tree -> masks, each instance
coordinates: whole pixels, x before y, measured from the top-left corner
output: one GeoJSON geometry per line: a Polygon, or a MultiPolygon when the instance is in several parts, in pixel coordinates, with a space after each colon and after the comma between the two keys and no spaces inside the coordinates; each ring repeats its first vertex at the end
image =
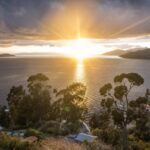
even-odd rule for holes
{"type": "Polygon", "coordinates": [[[51,107],[51,87],[48,82],[48,77],[43,74],[39,73],[40,74],[33,75],[29,77],[27,81],[28,81],[28,89],[29,93],[28,95],[28,99],[30,99],[30,103],[32,104],[32,108],[31,115],[33,124],[35,122],[36,122],[45,120],[49,118],[50,112],[49,114],[51,107]]]}
{"type": "Polygon", "coordinates": [[[136,137],[137,137],[141,140],[148,141],[150,141],[150,121],[149,114],[146,108],[148,101],[149,100],[145,97],[141,97],[137,98],[135,101],[131,101],[130,103],[130,107],[132,107],[134,111],[135,116],[134,114],[134,116],[136,124],[135,131],[134,133],[136,137]]]}
{"type": "Polygon", "coordinates": [[[7,98],[9,110],[10,118],[10,123],[12,128],[14,128],[17,123],[18,125],[18,117],[19,113],[18,112],[18,108],[20,107],[20,103],[24,98],[25,94],[26,94],[24,89],[23,86],[19,85],[21,86],[14,86],[11,88],[7,98]]]}
{"type": "Polygon", "coordinates": [[[37,124],[48,119],[49,119],[50,115],[51,103],[51,87],[48,83],[48,77],[42,74],[37,74],[29,77],[27,81],[28,81],[28,83],[27,90],[24,90],[23,86],[19,86],[17,87],[13,86],[11,89],[7,99],[9,108],[10,110],[11,126],[16,128],[21,127],[29,127],[37,124]]]}
{"type": "Polygon", "coordinates": [[[127,150],[128,148],[128,138],[127,125],[133,121],[135,116],[134,110],[131,106],[130,103],[133,101],[130,97],[131,92],[134,87],[137,87],[143,84],[144,83],[144,79],[138,74],[134,73],[126,73],[128,74],[122,73],[124,74],[117,75],[114,79],[114,88],[113,85],[109,83],[104,85],[101,89],[100,87],[100,94],[102,98],[101,102],[101,106],[104,110],[110,114],[114,123],[117,127],[121,128],[123,135],[123,150],[127,150]]]}
{"type": "Polygon", "coordinates": [[[5,106],[0,106],[0,125],[4,126],[5,127],[9,127],[10,120],[9,113],[6,111],[7,107],[5,106]]]}
{"type": "Polygon", "coordinates": [[[75,83],[71,85],[67,87],[68,88],[62,90],[57,93],[58,100],[57,101],[57,105],[59,105],[60,106],[56,108],[60,108],[59,113],[60,111],[60,120],[66,120],[67,123],[71,123],[75,127],[77,128],[78,124],[80,119],[83,119],[85,111],[87,110],[86,103],[85,92],[86,94],[86,87],[81,83],[75,83]]]}

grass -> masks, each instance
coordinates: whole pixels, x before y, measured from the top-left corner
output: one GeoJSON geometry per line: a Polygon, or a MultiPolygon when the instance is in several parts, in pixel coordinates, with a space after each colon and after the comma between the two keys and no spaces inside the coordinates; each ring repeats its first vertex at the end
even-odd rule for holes
{"type": "MultiPolygon", "coordinates": [[[[0,136],[0,150],[110,150],[112,149],[108,146],[98,141],[99,142],[90,143],[84,142],[83,144],[79,144],[65,140],[64,138],[55,138],[53,137],[42,139],[39,141],[37,137],[33,136],[25,138],[21,138],[13,137],[7,135],[3,133],[1,133],[0,136]]],[[[33,131],[32,129],[31,131],[33,131]]]]}
{"type": "Polygon", "coordinates": [[[63,139],[62,139],[48,138],[50,139],[43,140],[40,145],[42,145],[37,149],[40,150],[86,150],[84,146],[74,143],[69,142],[63,139]]]}
{"type": "Polygon", "coordinates": [[[48,138],[50,139],[43,140],[40,144],[39,148],[36,150],[111,150],[111,147],[108,146],[100,142],[96,142],[88,144],[86,142],[83,144],[79,144],[67,141],[61,138],[60,139],[52,138],[48,138]]]}

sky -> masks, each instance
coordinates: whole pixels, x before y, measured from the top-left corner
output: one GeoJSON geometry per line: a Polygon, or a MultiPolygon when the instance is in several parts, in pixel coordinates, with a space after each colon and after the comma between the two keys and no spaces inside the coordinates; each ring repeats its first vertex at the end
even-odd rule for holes
{"type": "MultiPolygon", "coordinates": [[[[56,50],[55,45],[60,46],[64,40],[75,39],[79,37],[84,38],[95,39],[94,42],[100,45],[103,45],[107,51],[111,48],[120,48],[124,49],[140,47],[150,47],[150,42],[149,44],[150,36],[150,0],[0,0],[0,52],[26,52],[23,47],[31,47],[28,49],[29,53],[34,46],[50,46],[53,52],[56,50]],[[60,40],[58,43],[54,40],[60,40]]],[[[37,50],[35,48],[35,53],[37,50]]]]}

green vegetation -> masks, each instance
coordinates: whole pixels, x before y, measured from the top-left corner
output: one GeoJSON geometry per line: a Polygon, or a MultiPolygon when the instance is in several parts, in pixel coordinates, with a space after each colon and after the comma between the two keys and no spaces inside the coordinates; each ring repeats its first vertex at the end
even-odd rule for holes
{"type": "Polygon", "coordinates": [[[49,81],[48,77],[42,74],[37,74],[29,77],[27,81],[27,87],[19,86],[14,86],[11,88],[7,98],[9,111],[7,115],[9,116],[9,120],[7,122],[6,116],[4,112],[5,108],[1,108],[2,113],[0,113],[1,117],[1,121],[5,127],[7,126],[8,128],[8,123],[9,121],[9,128],[15,129],[36,128],[40,128],[43,124],[47,124],[47,122],[51,121],[55,121],[58,125],[56,130],[58,131],[60,127],[59,126],[64,119],[65,123],[69,128],[72,133],[77,131],[80,120],[84,118],[84,115],[87,109],[86,106],[86,100],[85,98],[86,88],[83,84],[79,83],[75,83],[69,86],[65,89],[63,89],[59,91],[55,90],[49,85],[49,81]]]}
{"type": "Polygon", "coordinates": [[[131,73],[127,74],[124,74],[118,75],[114,78],[114,82],[113,85],[109,83],[104,85],[100,90],[101,100],[101,110],[100,114],[94,114],[91,119],[91,123],[90,123],[93,128],[99,128],[95,130],[92,132],[96,135],[103,141],[117,147],[123,145],[123,150],[134,149],[132,145],[136,141],[137,143],[141,140],[146,142],[150,140],[150,136],[149,138],[150,132],[149,121],[149,114],[147,110],[146,112],[145,106],[147,105],[148,101],[145,97],[139,97],[134,100],[130,99],[132,90],[136,87],[140,86],[144,83],[144,79],[139,75],[135,73],[131,73]],[[134,126],[131,133],[129,133],[137,139],[133,142],[133,143],[128,140],[129,135],[128,131],[129,129],[128,125],[130,125],[134,126]]]}
{"type": "Polygon", "coordinates": [[[44,133],[40,132],[41,131],[34,129],[31,128],[27,129],[24,136],[27,137],[33,136],[37,137],[38,140],[40,140],[44,138],[45,137],[44,133]]]}
{"type": "MultiPolygon", "coordinates": [[[[61,142],[65,145],[67,144],[58,138],[70,134],[76,134],[80,132],[81,126],[81,121],[85,121],[88,110],[87,105],[86,107],[87,100],[85,96],[86,92],[86,87],[81,83],[74,83],[61,90],[54,89],[50,86],[48,77],[42,74],[37,74],[29,77],[27,81],[27,87],[19,86],[14,86],[11,88],[7,98],[8,106],[9,111],[6,111],[6,106],[0,107],[0,124],[4,127],[10,130],[25,129],[25,139],[32,136],[37,138],[40,142],[44,149],[45,142],[48,137],[58,137],[54,140],[52,140],[54,143],[61,142]]],[[[150,150],[150,120],[149,113],[146,109],[148,102],[147,97],[143,96],[132,99],[131,95],[135,88],[139,87],[144,83],[144,79],[137,73],[125,73],[115,76],[113,84],[108,83],[100,88],[100,102],[99,111],[92,114],[89,120],[89,124],[92,130],[92,134],[97,136],[99,138],[93,143],[84,142],[81,146],[74,144],[69,143],[69,147],[77,147],[77,149],[86,150],[108,150],[113,149],[108,145],[110,145],[116,150],[150,150]]],[[[17,150],[18,146],[22,148],[26,148],[25,150],[33,146],[25,142],[22,143],[19,139],[10,137],[4,134],[1,134],[0,148],[5,149],[15,149],[17,150]],[[9,148],[12,144],[14,148],[9,148]]],[[[52,145],[48,145],[48,148],[53,150],[52,145]]],[[[68,150],[65,146],[63,150],[68,150]]],[[[59,146],[58,150],[62,148],[59,146]]],[[[56,148],[55,144],[54,148],[56,148]]]]}
{"type": "Polygon", "coordinates": [[[20,139],[8,136],[8,135],[1,133],[0,136],[0,149],[3,150],[34,150],[34,145],[30,144],[27,142],[21,141],[20,139]]]}

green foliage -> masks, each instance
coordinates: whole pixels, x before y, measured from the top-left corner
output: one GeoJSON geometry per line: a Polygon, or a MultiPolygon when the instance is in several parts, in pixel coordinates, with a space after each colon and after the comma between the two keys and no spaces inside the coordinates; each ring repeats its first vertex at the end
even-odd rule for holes
{"type": "Polygon", "coordinates": [[[120,143],[120,138],[121,136],[119,130],[115,129],[109,129],[105,130],[99,129],[98,128],[94,130],[93,129],[92,134],[96,136],[101,140],[104,142],[113,146],[119,145],[120,143]]]}
{"type": "Polygon", "coordinates": [[[66,119],[68,127],[70,130],[70,132],[74,132],[78,130],[79,120],[83,119],[85,111],[87,110],[86,103],[85,95],[86,91],[86,87],[81,83],[75,83],[62,90],[58,91],[54,89],[55,90],[51,90],[51,87],[48,82],[48,77],[43,74],[39,74],[33,75],[28,78],[27,83],[27,88],[22,86],[17,86],[16,88],[14,85],[11,89],[7,99],[8,103],[8,106],[10,110],[9,117],[10,115],[10,122],[11,128],[15,129],[30,128],[30,127],[37,128],[41,126],[41,124],[50,120],[53,120],[61,122],[66,119]]]}
{"type": "Polygon", "coordinates": [[[49,86],[47,82],[49,78],[42,74],[36,74],[38,75],[34,75],[28,78],[28,86],[27,93],[24,89],[23,86],[13,87],[11,89],[7,99],[9,108],[10,109],[11,127],[14,128],[23,128],[32,126],[36,126],[39,122],[41,122],[50,118],[51,101],[51,97],[50,84],[49,86]]]}
{"type": "Polygon", "coordinates": [[[71,123],[78,124],[78,121],[84,117],[84,114],[87,109],[86,105],[85,101],[86,103],[85,95],[86,91],[86,87],[81,83],[75,83],[71,85],[67,87],[68,88],[62,90],[57,93],[58,100],[55,104],[55,110],[57,107],[59,114],[61,120],[65,120],[68,122],[66,123],[71,123]]]}
{"type": "Polygon", "coordinates": [[[145,150],[140,144],[136,142],[132,142],[130,145],[129,150],[145,150]]]}
{"type": "Polygon", "coordinates": [[[149,113],[146,111],[145,106],[147,103],[147,99],[144,97],[140,97],[138,98],[134,101],[129,103],[132,108],[133,108],[134,112],[133,111],[134,115],[134,118],[136,118],[135,123],[136,121],[136,126],[134,130],[134,135],[140,139],[146,141],[150,141],[150,125],[149,127],[150,122],[149,113]]]}
{"type": "Polygon", "coordinates": [[[35,75],[33,75],[29,77],[27,81],[29,82],[40,81],[48,81],[50,79],[48,77],[41,73],[35,75]]]}
{"type": "Polygon", "coordinates": [[[9,126],[10,121],[9,114],[9,113],[5,111],[7,108],[6,106],[0,106],[0,125],[1,125],[8,128],[9,126]]]}
{"type": "Polygon", "coordinates": [[[124,116],[123,112],[119,110],[115,109],[113,110],[112,111],[112,117],[115,125],[118,125],[122,127],[123,126],[124,116]]]}
{"type": "Polygon", "coordinates": [[[109,112],[105,111],[107,112],[105,112],[98,114],[94,113],[91,117],[89,123],[91,128],[95,129],[96,128],[105,129],[110,127],[110,116],[109,112]]]}
{"type": "Polygon", "coordinates": [[[34,129],[30,128],[28,129],[27,129],[25,133],[25,137],[35,136],[36,137],[39,139],[43,139],[45,137],[44,133],[41,132],[41,131],[34,129]]]}
{"type": "Polygon", "coordinates": [[[11,137],[5,134],[2,134],[1,132],[0,137],[0,148],[4,150],[33,150],[34,148],[34,146],[33,145],[28,143],[29,142],[23,142],[20,140],[16,138],[11,137]]]}
{"type": "Polygon", "coordinates": [[[126,74],[124,73],[120,75],[118,75],[114,78],[114,82],[117,83],[117,82],[121,83],[124,82],[125,79],[127,79],[131,84],[135,86],[139,86],[143,84],[144,82],[144,80],[139,74],[135,73],[130,73],[126,74]]]}
{"type": "Polygon", "coordinates": [[[125,95],[126,95],[128,91],[126,86],[122,85],[118,85],[120,86],[116,86],[114,90],[114,94],[115,98],[116,98],[121,101],[122,101],[122,100],[124,96],[125,95]]]}
{"type": "Polygon", "coordinates": [[[100,90],[100,94],[104,96],[106,96],[107,93],[112,89],[112,85],[109,83],[107,84],[105,84],[100,90]]]}
{"type": "MultiPolygon", "coordinates": [[[[134,134],[140,139],[147,141],[150,139],[149,136],[150,131],[147,125],[148,125],[149,120],[148,119],[148,113],[145,108],[145,106],[147,103],[147,99],[144,97],[140,97],[135,100],[129,98],[132,91],[132,89],[138,86],[140,86],[144,83],[144,79],[139,74],[135,73],[123,73],[119,75],[118,75],[114,78],[114,82],[113,86],[109,83],[104,85],[100,90],[101,100],[101,110],[102,108],[101,114],[106,114],[106,111],[111,119],[112,117],[112,121],[106,122],[110,124],[113,122],[116,126],[122,130],[122,141],[124,141],[123,146],[124,150],[128,149],[128,144],[127,140],[128,138],[127,125],[131,123],[132,121],[136,122],[136,131],[134,131],[134,134]]],[[[103,137],[105,142],[107,142],[107,135],[104,131],[103,137]]],[[[98,128],[102,128],[98,122],[99,126],[98,128]]],[[[104,123],[105,122],[107,120],[103,119],[104,123]]]]}
{"type": "Polygon", "coordinates": [[[129,150],[150,150],[150,143],[149,142],[145,142],[140,140],[135,139],[137,140],[133,140],[132,142],[129,142],[129,150]]]}
{"type": "MultiPolygon", "coordinates": [[[[135,102],[133,100],[129,100],[129,95],[133,87],[142,85],[144,83],[144,79],[139,75],[135,73],[133,73],[123,74],[125,73],[118,75],[114,78],[114,84],[117,85],[113,88],[111,84],[109,83],[104,85],[100,90],[100,95],[103,96],[101,103],[101,106],[111,113],[109,114],[112,116],[113,120],[116,125],[121,127],[125,126],[135,119],[135,115],[132,107],[135,102]],[[110,101],[108,104],[108,100],[110,101]]],[[[136,103],[140,105],[144,103],[145,101],[138,99],[137,99],[136,103]]]]}

